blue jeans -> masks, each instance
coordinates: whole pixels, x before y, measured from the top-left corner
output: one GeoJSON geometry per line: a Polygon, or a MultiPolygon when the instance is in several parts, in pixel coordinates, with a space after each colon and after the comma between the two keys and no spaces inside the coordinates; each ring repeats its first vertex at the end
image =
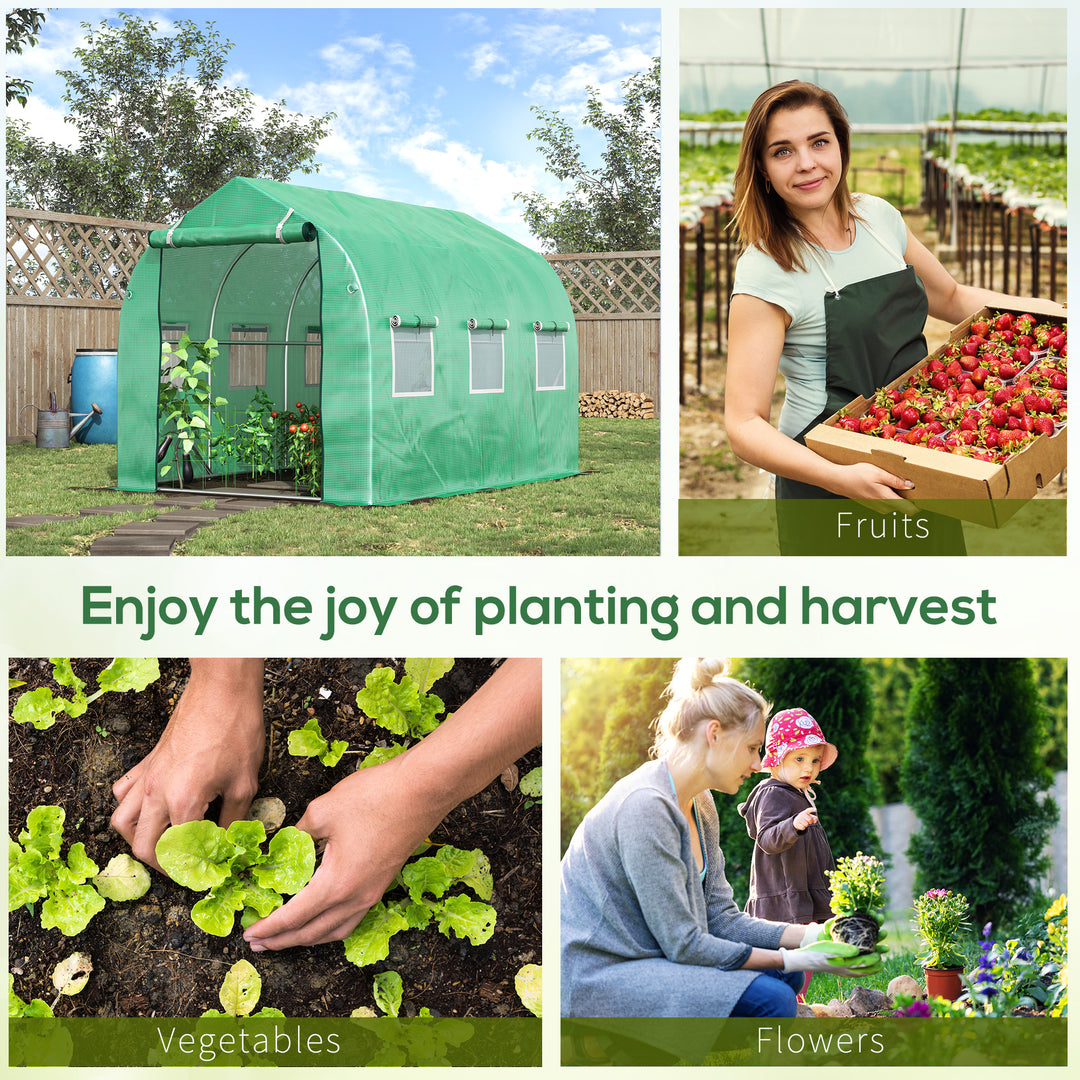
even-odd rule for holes
{"type": "Polygon", "coordinates": [[[805,972],[786,972],[771,970],[763,972],[755,979],[741,996],[731,1014],[734,1017],[748,1017],[769,1016],[794,1017],[796,1013],[796,995],[802,990],[805,979],[805,972]]]}

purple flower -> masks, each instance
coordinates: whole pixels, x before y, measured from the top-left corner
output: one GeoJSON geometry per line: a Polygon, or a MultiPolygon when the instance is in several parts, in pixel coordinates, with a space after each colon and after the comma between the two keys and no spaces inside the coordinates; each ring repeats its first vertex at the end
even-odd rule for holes
{"type": "Polygon", "coordinates": [[[917,1000],[905,1008],[896,1010],[893,1014],[898,1017],[912,1017],[927,1018],[931,1016],[931,1011],[927,1001],[917,1000]]]}

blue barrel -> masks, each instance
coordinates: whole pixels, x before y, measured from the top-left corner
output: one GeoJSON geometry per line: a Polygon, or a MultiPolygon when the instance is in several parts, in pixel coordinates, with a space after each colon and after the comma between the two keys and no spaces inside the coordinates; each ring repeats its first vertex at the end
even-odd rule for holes
{"type": "Polygon", "coordinates": [[[117,443],[117,351],[77,350],[72,366],[70,379],[71,387],[70,410],[74,427],[86,414],[92,412],[93,403],[97,403],[102,410],[101,415],[94,415],[75,435],[76,440],[83,443],[112,444],[117,443]]]}

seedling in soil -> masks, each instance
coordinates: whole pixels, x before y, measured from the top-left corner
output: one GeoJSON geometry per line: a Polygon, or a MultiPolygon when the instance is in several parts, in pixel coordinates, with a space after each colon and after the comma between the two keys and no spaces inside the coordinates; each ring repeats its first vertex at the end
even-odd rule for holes
{"type": "Polygon", "coordinates": [[[288,753],[293,756],[317,757],[325,767],[334,767],[348,748],[348,741],[340,740],[329,743],[323,735],[317,718],[312,716],[303,727],[290,732],[288,736],[288,753]]]}
{"type": "Polygon", "coordinates": [[[34,1018],[51,1017],[55,1014],[48,1003],[41,999],[35,998],[28,1002],[20,998],[14,991],[14,974],[9,973],[9,1018],[34,1018]]]}
{"type": "Polygon", "coordinates": [[[400,899],[380,900],[370,909],[361,922],[345,940],[345,957],[360,968],[378,962],[389,956],[389,940],[398,932],[426,927],[434,920],[439,931],[447,937],[467,938],[473,945],[484,944],[494,932],[496,913],[494,907],[481,901],[490,900],[493,889],[489,859],[479,850],[466,851],[446,845],[434,856],[425,856],[405,865],[388,892],[400,884],[406,888],[409,895],[400,899]],[[449,897],[445,894],[454,885],[459,883],[471,889],[480,900],[473,900],[461,893],[449,897]]]}
{"type": "Polygon", "coordinates": [[[515,977],[515,989],[523,1005],[534,1015],[538,1017],[542,1017],[542,969],[540,965],[534,964],[525,964],[517,973],[515,977]]]}
{"type": "Polygon", "coordinates": [[[398,972],[390,970],[379,973],[373,978],[373,991],[376,1004],[387,1016],[398,1017],[403,997],[403,980],[398,972]]]}
{"type": "MultiPolygon", "coordinates": [[[[70,699],[56,696],[49,688],[44,687],[22,694],[17,701],[11,717],[17,723],[30,723],[40,731],[53,726],[59,713],[63,712],[74,718],[83,715],[91,703],[107,692],[141,691],[160,676],[157,658],[116,658],[98,676],[98,690],[88,696],[85,691],[85,684],[75,675],[69,658],[50,658],[54,666],[53,675],[58,684],[71,690],[73,695],[70,699]]],[[[99,725],[96,729],[102,735],[107,734],[99,725]]]]}
{"type": "Polygon", "coordinates": [[[210,891],[192,907],[192,919],[203,931],[216,936],[227,937],[233,930],[235,912],[242,911],[241,923],[245,928],[283,904],[282,894],[297,893],[313,875],[315,864],[315,848],[312,836],[291,826],[283,828],[273,836],[265,853],[260,848],[267,836],[261,821],[235,821],[225,830],[209,820],[196,820],[165,829],[155,848],[156,860],[172,880],[188,888],[210,891]]]}
{"type": "Polygon", "coordinates": [[[519,781],[519,790],[526,797],[525,808],[540,804],[542,795],[542,767],[536,767],[529,772],[519,781]]]}
{"type": "Polygon", "coordinates": [[[357,705],[370,718],[393,734],[418,738],[434,730],[439,724],[445,709],[443,701],[436,695],[427,692],[432,684],[452,666],[453,660],[428,658],[406,660],[405,672],[400,682],[395,681],[393,669],[387,667],[377,668],[366,676],[365,686],[356,696],[357,705]]]}
{"type": "Polygon", "coordinates": [[[202,1017],[284,1017],[284,1013],[274,1008],[264,1007],[257,1012],[253,1012],[261,994],[261,978],[254,967],[249,961],[241,959],[231,967],[224,979],[219,992],[219,1001],[224,1011],[211,1009],[201,1013],[202,1017]]]}
{"type": "Polygon", "coordinates": [[[91,881],[99,871],[97,864],[88,857],[81,842],[70,845],[66,860],[60,857],[65,811],[60,806],[42,805],[31,810],[27,818],[27,828],[20,833],[18,842],[9,838],[9,912],[25,904],[32,911],[32,904],[43,898],[40,920],[43,929],[57,928],[66,936],[78,935],[105,905],[105,899],[91,881]]]}
{"type": "Polygon", "coordinates": [[[835,917],[832,921],[831,934],[834,941],[855,945],[860,955],[873,953],[881,933],[880,928],[884,918],[884,865],[874,857],[857,852],[856,856],[838,859],[836,870],[827,871],[831,892],[831,907],[835,917]]]}

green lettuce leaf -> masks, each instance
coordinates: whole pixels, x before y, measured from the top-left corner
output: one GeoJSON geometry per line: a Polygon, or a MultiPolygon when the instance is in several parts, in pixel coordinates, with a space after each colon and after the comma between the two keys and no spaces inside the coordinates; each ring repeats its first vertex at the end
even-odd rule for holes
{"type": "Polygon", "coordinates": [[[436,914],[439,929],[447,938],[451,929],[458,938],[468,938],[473,945],[479,945],[489,940],[494,931],[496,920],[496,910],[489,905],[471,900],[462,894],[445,900],[436,914]]]}
{"type": "Polygon", "coordinates": [[[115,901],[127,901],[140,898],[149,890],[151,882],[149,873],[145,866],[128,854],[124,853],[113,857],[102,871],[94,877],[93,882],[99,893],[107,899],[115,901]]]}
{"type": "Polygon", "coordinates": [[[345,940],[345,955],[348,960],[361,968],[387,958],[389,951],[389,940],[395,933],[409,928],[406,919],[396,910],[389,908],[380,900],[370,909],[361,922],[345,940]]]}
{"type": "Polygon", "coordinates": [[[398,1017],[403,995],[403,982],[398,972],[390,970],[375,974],[373,981],[373,990],[376,1004],[387,1016],[398,1017]]]}
{"type": "Polygon", "coordinates": [[[140,692],[152,682],[158,679],[160,674],[157,658],[117,658],[98,675],[98,684],[101,690],[119,692],[133,691],[140,692]]]}
{"type": "Polygon", "coordinates": [[[276,833],[270,841],[266,858],[252,869],[253,877],[260,886],[282,893],[296,894],[310,879],[315,867],[315,845],[311,835],[292,826],[287,826],[276,833]]]}
{"type": "Polygon", "coordinates": [[[192,907],[191,916],[194,923],[207,933],[215,936],[226,937],[233,931],[235,920],[235,913],[244,909],[244,885],[240,882],[229,880],[215,887],[192,907]]]}
{"type": "Polygon", "coordinates": [[[419,903],[424,893],[427,892],[438,898],[443,896],[453,880],[443,863],[434,857],[423,857],[403,867],[400,873],[401,879],[414,903],[419,903]]]}
{"type": "Polygon", "coordinates": [[[58,928],[65,936],[73,936],[83,931],[93,917],[105,907],[105,901],[90,884],[80,884],[68,891],[53,892],[41,905],[41,925],[43,929],[58,928]]]}
{"type": "Polygon", "coordinates": [[[227,837],[225,830],[208,820],[195,820],[167,828],[158,841],[155,850],[157,862],[172,880],[186,887],[199,890],[212,887],[226,880],[230,874],[230,863],[236,852],[236,847],[227,837]]]}
{"type": "Polygon", "coordinates": [[[435,682],[452,669],[455,662],[454,658],[410,658],[405,661],[404,667],[405,673],[415,681],[421,693],[427,693],[435,682]]]}

